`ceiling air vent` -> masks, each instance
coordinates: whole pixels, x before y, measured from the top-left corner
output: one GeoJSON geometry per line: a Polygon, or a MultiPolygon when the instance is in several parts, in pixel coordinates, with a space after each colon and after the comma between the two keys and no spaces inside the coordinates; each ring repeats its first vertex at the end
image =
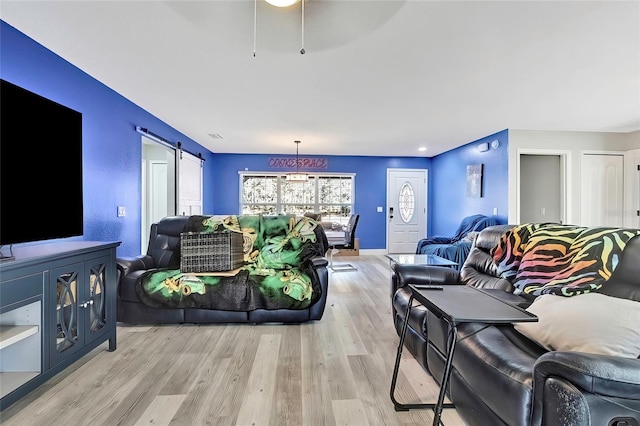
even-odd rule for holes
{"type": "Polygon", "coordinates": [[[211,138],[216,139],[223,139],[223,138],[220,134],[216,133],[210,133],[208,134],[211,138]]]}

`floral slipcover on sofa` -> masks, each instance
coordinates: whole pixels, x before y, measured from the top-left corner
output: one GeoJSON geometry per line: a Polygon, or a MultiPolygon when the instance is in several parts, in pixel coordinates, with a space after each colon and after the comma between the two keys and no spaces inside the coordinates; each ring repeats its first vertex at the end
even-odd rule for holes
{"type": "Polygon", "coordinates": [[[263,322],[268,321],[299,322],[321,318],[326,298],[328,277],[324,255],[327,249],[327,240],[321,226],[311,219],[286,216],[243,215],[239,216],[179,216],[165,218],[153,225],[147,255],[130,258],[118,258],[118,321],[140,323],[209,322],[263,322]],[[180,235],[184,232],[234,232],[243,234],[244,265],[236,271],[217,273],[183,273],[180,269],[180,235]]]}

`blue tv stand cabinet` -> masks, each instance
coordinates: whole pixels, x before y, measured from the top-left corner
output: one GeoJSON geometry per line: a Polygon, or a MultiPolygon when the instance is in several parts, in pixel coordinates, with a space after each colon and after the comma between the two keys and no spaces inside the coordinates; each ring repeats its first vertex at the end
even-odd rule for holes
{"type": "Polygon", "coordinates": [[[16,259],[0,263],[0,410],[4,409],[104,342],[108,340],[108,351],[116,350],[116,278],[115,253],[119,242],[66,241],[31,245],[15,248],[13,254],[16,259]]]}

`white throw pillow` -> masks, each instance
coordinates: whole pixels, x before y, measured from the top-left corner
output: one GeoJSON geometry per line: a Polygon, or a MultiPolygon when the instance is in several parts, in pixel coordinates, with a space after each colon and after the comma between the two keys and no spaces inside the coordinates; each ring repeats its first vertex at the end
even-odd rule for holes
{"type": "Polygon", "coordinates": [[[589,293],[570,297],[559,296],[547,294],[539,296],[527,310],[539,318],[538,322],[513,324],[516,330],[549,350],[583,352],[633,358],[640,357],[640,302],[608,296],[598,293],[589,293]]]}

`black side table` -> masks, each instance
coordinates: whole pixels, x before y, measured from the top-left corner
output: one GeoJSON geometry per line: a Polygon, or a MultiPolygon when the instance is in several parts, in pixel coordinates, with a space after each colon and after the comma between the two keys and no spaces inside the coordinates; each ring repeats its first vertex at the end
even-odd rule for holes
{"type": "Polygon", "coordinates": [[[539,319],[534,315],[517,306],[509,304],[477,288],[464,285],[457,285],[451,284],[428,289],[424,289],[417,285],[409,285],[412,294],[409,300],[398,348],[391,385],[390,395],[396,411],[404,411],[412,409],[434,409],[434,426],[439,425],[443,408],[454,408],[455,404],[444,404],[444,400],[448,387],[457,337],[457,326],[462,323],[483,323],[489,325],[522,322],[535,322],[539,319]],[[408,322],[414,297],[431,312],[448,323],[448,334],[446,360],[437,403],[402,404],[395,399],[395,390],[408,322]]]}

